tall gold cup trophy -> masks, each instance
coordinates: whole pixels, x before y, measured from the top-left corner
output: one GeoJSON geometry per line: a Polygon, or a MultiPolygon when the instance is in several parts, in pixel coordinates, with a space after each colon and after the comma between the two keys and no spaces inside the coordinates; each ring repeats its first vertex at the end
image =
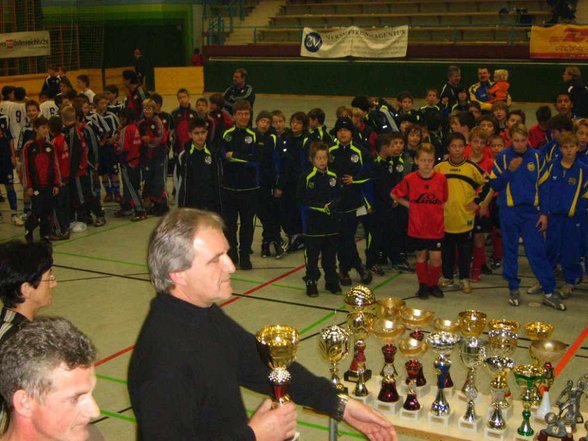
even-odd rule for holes
{"type": "MultiPolygon", "coordinates": [[[[270,325],[264,327],[257,331],[256,335],[258,350],[262,359],[271,370],[268,378],[273,390],[273,407],[277,407],[289,403],[291,400],[288,390],[291,380],[291,376],[287,369],[295,360],[297,348],[300,338],[298,331],[293,327],[281,325],[270,325]]],[[[300,437],[298,431],[291,441],[297,441],[300,437]]]]}
{"type": "MultiPolygon", "coordinates": [[[[352,307],[352,312],[348,313],[347,320],[348,326],[354,337],[354,356],[349,369],[343,374],[346,381],[363,383],[371,378],[371,371],[367,367],[367,361],[365,355],[365,340],[369,335],[372,323],[376,315],[366,310],[377,302],[372,290],[368,287],[363,285],[356,285],[347,292],[344,299],[344,303],[352,307]],[[364,380],[360,382],[360,373],[364,380]]],[[[365,385],[360,387],[361,390],[365,385]]]]}

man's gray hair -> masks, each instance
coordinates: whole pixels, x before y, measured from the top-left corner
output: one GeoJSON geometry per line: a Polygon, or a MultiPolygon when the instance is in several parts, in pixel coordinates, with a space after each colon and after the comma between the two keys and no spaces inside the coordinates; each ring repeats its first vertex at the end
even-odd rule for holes
{"type": "Polygon", "coordinates": [[[210,228],[222,231],[225,226],[221,217],[215,213],[202,210],[187,208],[181,208],[168,213],[158,224],[150,236],[147,259],[151,281],[158,292],[168,292],[175,287],[169,273],[185,271],[191,267],[195,252],[193,244],[194,239],[199,230],[203,228],[210,228]]]}
{"type": "Polygon", "coordinates": [[[78,368],[90,368],[96,360],[96,348],[87,336],[66,319],[57,317],[40,317],[31,322],[27,322],[12,336],[3,343],[0,353],[0,393],[10,414],[12,407],[12,398],[17,390],[24,390],[29,395],[41,401],[52,388],[52,372],[63,364],[69,371],[78,368]]]}

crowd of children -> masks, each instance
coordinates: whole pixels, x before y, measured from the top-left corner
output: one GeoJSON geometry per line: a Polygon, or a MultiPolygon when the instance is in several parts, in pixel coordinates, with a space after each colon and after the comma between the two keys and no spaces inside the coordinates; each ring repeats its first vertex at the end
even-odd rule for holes
{"type": "Polygon", "coordinates": [[[107,223],[103,203],[120,203],[115,215],[137,221],[167,212],[170,204],[218,211],[225,220],[231,258],[241,269],[250,270],[255,216],[263,223],[261,257],[280,257],[305,247],[307,295],[318,296],[319,260],[323,266],[326,290],[336,294],[352,283],[351,270],[356,271],[362,283],[370,284],[373,273],[384,275],[383,263],[401,271],[411,271],[407,255],[416,252],[417,297],[443,297],[445,291],[473,292],[472,284],[501,266],[509,287],[509,304],[520,306],[517,251],[521,237],[539,284],[527,292],[543,294],[543,304],[565,311],[563,299],[571,293],[584,274],[580,263],[588,248],[588,149],[588,120],[575,120],[570,93],[561,91],[554,100],[556,116],[547,105],[536,109],[537,124],[527,130],[525,112],[509,107],[510,96],[507,70],[494,71],[495,82],[487,88],[488,102],[471,101],[454,67],[441,94],[433,87],[425,91],[425,105],[416,110],[411,92],[399,92],[395,106],[381,98],[355,97],[350,105],[338,107],[333,130],[325,128],[326,113],[319,108],[293,113],[288,120],[282,111],[257,110],[254,122],[249,101],[236,101],[228,114],[221,94],[198,98],[193,109],[187,89],[177,90],[178,107],[169,114],[162,111],[163,98],[155,92],[149,96],[132,70],[122,73],[127,99],[119,102],[117,86],[108,85],[102,93],[92,92],[87,75],[77,76],[77,93],[62,72],[51,67],[41,94],[41,103],[28,99],[21,87],[4,86],[0,106],[0,172],[12,213],[12,223],[25,226],[26,240],[32,240],[37,225],[44,240],[63,240],[91,225],[98,227],[107,223]],[[16,169],[23,187],[24,217],[19,214],[13,174],[16,169]],[[358,251],[356,236],[360,222],[365,236],[365,262],[358,251]],[[554,270],[559,264],[566,280],[561,290],[556,289],[554,270]],[[173,195],[167,195],[167,176],[173,176],[173,195]],[[487,263],[486,246],[493,250],[487,263]]]}

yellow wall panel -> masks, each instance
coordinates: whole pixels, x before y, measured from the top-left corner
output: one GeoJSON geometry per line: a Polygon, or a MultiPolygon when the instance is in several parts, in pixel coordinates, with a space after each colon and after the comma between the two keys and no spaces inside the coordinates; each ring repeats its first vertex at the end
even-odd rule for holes
{"type": "Polygon", "coordinates": [[[185,88],[192,94],[199,95],[203,93],[204,89],[204,78],[203,67],[195,67],[163,67],[154,69],[155,79],[155,88],[158,93],[162,95],[176,95],[178,88],[185,88]]]}

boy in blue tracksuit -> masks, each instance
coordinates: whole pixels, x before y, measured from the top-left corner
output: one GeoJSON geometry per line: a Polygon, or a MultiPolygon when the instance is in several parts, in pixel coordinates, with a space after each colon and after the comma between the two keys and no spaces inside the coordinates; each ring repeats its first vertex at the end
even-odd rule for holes
{"type": "Polygon", "coordinates": [[[311,297],[319,296],[316,284],[320,276],[318,264],[320,254],[325,277],[325,288],[332,293],[340,293],[341,290],[336,269],[336,256],[339,226],[335,209],[339,199],[340,184],[335,173],[328,169],[329,155],[329,146],[322,141],[316,141],[311,144],[309,157],[312,163],[312,169],[301,176],[298,187],[298,198],[301,203],[301,210],[305,250],[306,273],[305,278],[307,295],[311,297]]]}
{"type": "Polygon", "coordinates": [[[512,147],[504,150],[498,154],[491,174],[489,184],[494,191],[499,192],[497,201],[500,211],[500,222],[504,246],[504,255],[503,276],[508,282],[510,294],[509,303],[513,306],[520,306],[520,280],[517,276],[518,270],[518,251],[519,237],[523,238],[526,252],[530,265],[544,292],[543,304],[562,311],[566,309],[560,294],[555,291],[556,286],[552,268],[547,258],[543,233],[547,227],[547,212],[540,204],[538,185],[544,165],[542,155],[537,151],[528,147],[528,131],[524,125],[518,123],[509,130],[512,147]]]}
{"type": "Polygon", "coordinates": [[[349,273],[352,268],[356,270],[360,276],[361,283],[368,284],[372,281],[372,274],[363,264],[359,255],[355,241],[355,236],[359,221],[361,220],[366,231],[368,222],[368,210],[372,211],[365,197],[366,184],[370,179],[369,174],[370,170],[369,163],[371,159],[370,155],[366,150],[356,146],[353,142],[354,125],[350,118],[344,117],[338,119],[335,126],[337,139],[334,145],[330,147],[330,167],[339,177],[343,185],[341,191],[341,201],[337,209],[340,221],[340,231],[338,251],[340,283],[344,286],[350,286],[352,282],[349,273]]]}
{"type": "Polygon", "coordinates": [[[562,297],[568,297],[577,283],[581,280],[583,273],[580,261],[582,246],[582,232],[583,210],[585,212],[588,182],[588,166],[576,157],[578,150],[578,140],[572,133],[566,133],[559,138],[560,145],[561,159],[557,159],[547,164],[540,180],[540,191],[543,210],[547,210],[549,217],[549,223],[546,236],[546,243],[547,255],[552,268],[561,263],[565,279],[565,284],[561,291],[562,297]]]}

